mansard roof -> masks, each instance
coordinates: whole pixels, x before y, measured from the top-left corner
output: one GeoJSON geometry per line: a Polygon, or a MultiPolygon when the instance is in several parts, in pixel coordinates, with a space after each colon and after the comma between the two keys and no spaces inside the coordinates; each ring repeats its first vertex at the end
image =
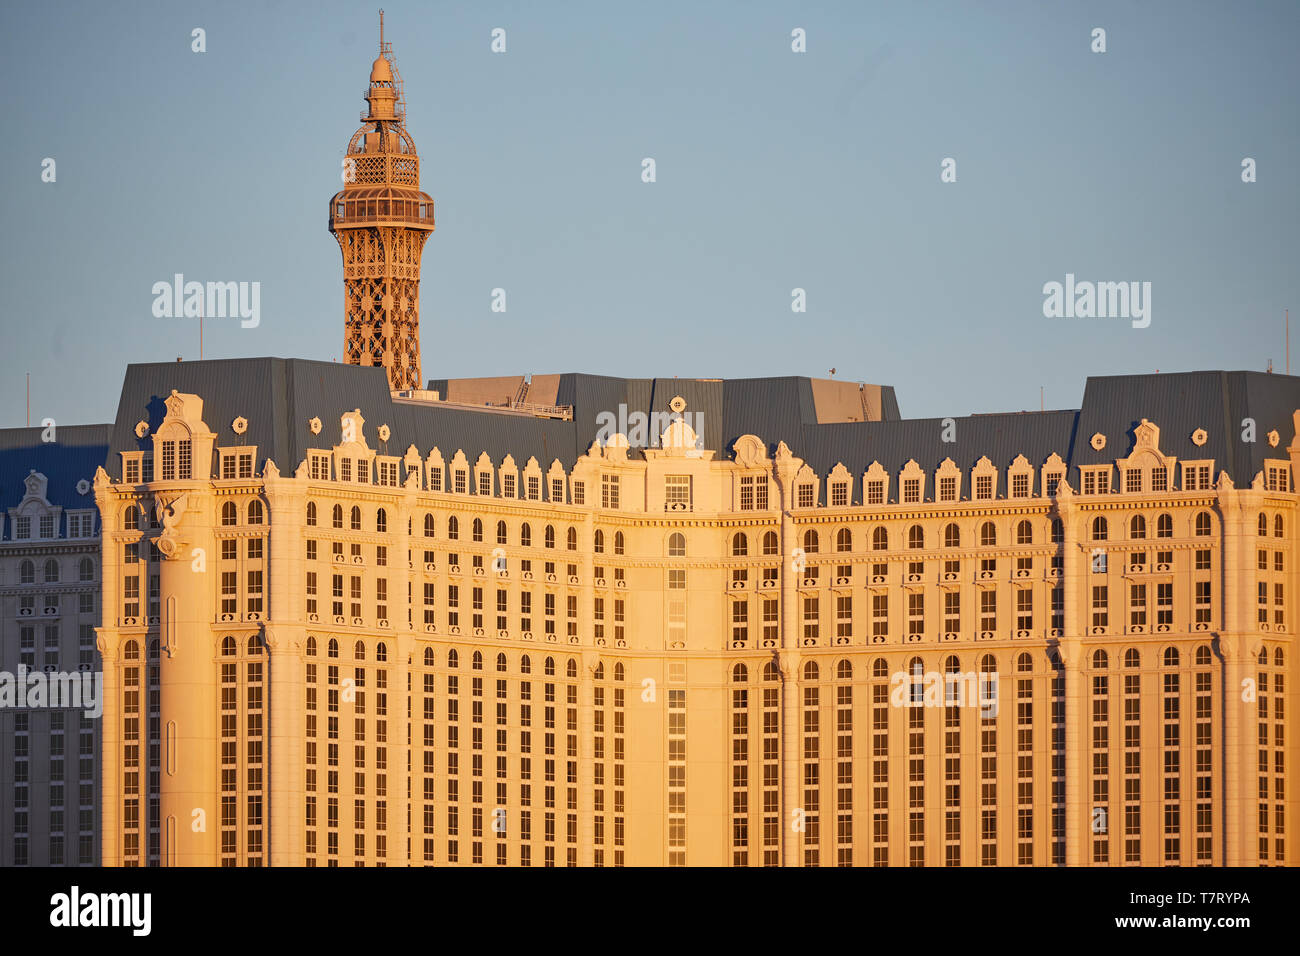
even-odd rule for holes
{"type": "Polygon", "coordinates": [[[103,464],[108,454],[112,425],[55,426],[53,442],[42,441],[43,427],[0,429],[0,511],[17,505],[26,493],[25,481],[33,469],[48,478],[46,496],[51,504],[66,509],[91,508],[95,506],[93,492],[79,493],[76,487],[80,480],[92,481],[97,467],[103,464]]]}
{"type": "MultiPolygon", "coordinates": [[[[1292,412],[1300,407],[1300,378],[1267,373],[1211,371],[1088,378],[1081,409],[955,417],[945,436],[946,419],[900,419],[892,387],[881,388],[882,421],[818,423],[813,380],[802,376],[730,380],[630,379],[574,373],[557,376],[554,404],[572,407],[572,420],[503,413],[446,403],[413,403],[392,399],[383,369],[295,359],[254,358],[132,365],[127,369],[106,465],[111,476],[120,477],[119,452],[151,448],[151,437],[136,438],[136,423],[144,418],[154,431],[166,412],[162,401],[174,389],[204,398],[203,416],[221,446],[258,445],[258,468],[271,457],[283,472],[291,472],[311,448],[329,448],[337,442],[340,415],[358,407],[365,417],[365,439],[372,448],[398,456],[412,443],[424,457],[436,446],[448,460],[460,449],[471,462],[484,452],[497,464],[509,454],[521,466],[534,456],[545,470],[555,458],[567,469],[588,449],[600,430],[599,414],[668,412],[672,397],[685,398],[687,410],[703,417],[696,429],[717,459],[732,458],[732,445],[742,434],[757,434],[771,451],[782,441],[822,477],[841,461],[857,479],[875,460],[895,476],[910,459],[932,474],[946,458],[966,472],[984,455],[1000,470],[997,494],[1005,494],[1005,469],[1021,454],[1037,469],[1054,453],[1069,465],[1068,480],[1078,489],[1078,466],[1113,463],[1133,449],[1134,429],[1144,417],[1160,426],[1160,450],[1181,460],[1215,459],[1215,475],[1225,469],[1238,487],[1248,486],[1266,457],[1283,458],[1295,437],[1292,412]],[[1256,422],[1256,442],[1241,441],[1245,418],[1256,422]],[[229,426],[241,415],[249,421],[246,434],[237,437],[229,426]],[[1090,437],[1100,431],[1108,440],[1101,452],[1091,448],[1090,437]],[[384,423],[392,429],[389,441],[381,444],[375,431],[384,423]],[[1192,441],[1197,428],[1210,436],[1202,447],[1192,441]],[[320,418],[322,433],[313,436],[308,422],[320,418]],[[1279,431],[1279,445],[1270,448],[1266,435],[1279,431]]],[[[431,388],[446,390],[446,379],[430,381],[431,388]]]]}

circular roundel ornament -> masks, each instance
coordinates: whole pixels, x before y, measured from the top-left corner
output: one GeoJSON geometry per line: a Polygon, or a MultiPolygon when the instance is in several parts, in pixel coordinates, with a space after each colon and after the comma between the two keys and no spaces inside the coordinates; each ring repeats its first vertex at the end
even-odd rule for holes
{"type": "Polygon", "coordinates": [[[1093,435],[1090,442],[1091,445],[1095,450],[1100,451],[1104,449],[1106,445],[1106,436],[1099,432],[1093,435]]]}
{"type": "Polygon", "coordinates": [[[76,487],[77,492],[82,495],[86,495],[90,491],[91,485],[89,481],[85,479],[82,479],[77,482],[76,487]]]}
{"type": "Polygon", "coordinates": [[[685,410],[687,406],[687,404],[684,398],[680,396],[676,396],[670,401],[669,406],[672,411],[679,414],[685,410]]]}
{"type": "Polygon", "coordinates": [[[1206,431],[1199,428],[1193,432],[1191,438],[1192,442],[1199,447],[1205,445],[1208,440],[1208,435],[1206,431]]]}

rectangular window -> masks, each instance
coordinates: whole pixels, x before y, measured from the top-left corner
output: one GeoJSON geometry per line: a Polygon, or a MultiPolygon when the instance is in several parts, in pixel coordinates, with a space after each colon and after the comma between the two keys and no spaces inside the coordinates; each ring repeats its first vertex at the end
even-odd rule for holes
{"type": "Polygon", "coordinates": [[[691,477],[687,475],[670,475],[665,477],[665,510],[690,510],[692,502],[691,487],[691,477]]]}
{"type": "Polygon", "coordinates": [[[988,500],[993,498],[993,476],[987,475],[976,476],[975,483],[975,496],[977,500],[988,500]]]}
{"type": "Polygon", "coordinates": [[[613,475],[602,475],[601,481],[602,487],[602,508],[616,510],[620,508],[620,477],[613,475]]]}
{"type": "Polygon", "coordinates": [[[885,481],[877,479],[867,482],[867,503],[877,505],[884,503],[884,493],[885,481]]]}
{"type": "Polygon", "coordinates": [[[920,480],[916,478],[908,478],[903,480],[903,501],[906,503],[916,503],[920,501],[920,480]]]}
{"type": "Polygon", "coordinates": [[[1016,498],[1027,498],[1030,494],[1030,475],[1026,473],[1012,475],[1012,496],[1016,498]]]}
{"type": "Polygon", "coordinates": [[[957,496],[957,478],[954,476],[944,476],[939,479],[939,501],[955,501],[957,496]]]}

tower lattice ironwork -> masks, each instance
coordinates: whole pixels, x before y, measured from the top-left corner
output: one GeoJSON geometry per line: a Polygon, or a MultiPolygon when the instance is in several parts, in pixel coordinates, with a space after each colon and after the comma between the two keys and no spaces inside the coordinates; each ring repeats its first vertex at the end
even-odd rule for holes
{"type": "Polygon", "coordinates": [[[422,388],[419,340],[419,283],[422,248],[434,225],[434,201],[419,189],[419,160],[413,140],[405,129],[405,107],[401,80],[390,45],[384,41],[381,10],[380,55],[373,63],[366,98],[370,108],[361,117],[363,124],[350,140],[343,166],[344,187],[330,202],[329,226],[342,250],[345,288],[344,363],[365,366],[383,365],[393,390],[422,388]]]}

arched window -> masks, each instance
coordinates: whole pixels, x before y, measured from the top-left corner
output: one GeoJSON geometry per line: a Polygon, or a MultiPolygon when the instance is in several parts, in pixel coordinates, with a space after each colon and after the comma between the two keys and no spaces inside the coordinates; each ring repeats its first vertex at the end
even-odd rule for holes
{"type": "Polygon", "coordinates": [[[1130,521],[1130,537],[1137,540],[1146,539],[1146,524],[1144,516],[1139,514],[1132,517],[1130,521]]]}
{"type": "Polygon", "coordinates": [[[59,564],[55,559],[50,559],[45,562],[44,569],[44,581],[47,583],[59,582],[59,564]]]}
{"type": "Polygon", "coordinates": [[[836,537],[836,551],[842,553],[852,551],[852,534],[849,528],[842,528],[838,530],[836,537]]]}
{"type": "Polygon", "coordinates": [[[957,523],[950,523],[945,526],[944,535],[944,547],[949,548],[956,548],[960,547],[960,531],[957,523]]]}
{"type": "Polygon", "coordinates": [[[624,533],[621,531],[616,531],[614,539],[614,555],[623,555],[625,552],[625,542],[624,533]]]}
{"type": "Polygon", "coordinates": [[[605,677],[605,666],[603,661],[598,661],[593,674],[593,679],[596,681],[604,681],[605,677]]]}
{"type": "Polygon", "coordinates": [[[388,659],[386,644],[383,642],[378,642],[376,649],[376,661],[386,663],[388,659]]]}
{"type": "Polygon", "coordinates": [[[457,516],[453,515],[448,517],[447,522],[447,535],[450,540],[458,540],[459,536],[459,524],[457,516]]]}
{"type": "MultiPolygon", "coordinates": [[[[1284,650],[1280,647],[1274,648],[1274,666],[1279,669],[1284,667],[1284,650]]],[[[1279,680],[1282,675],[1275,675],[1275,681],[1279,680]]]]}
{"type": "Polygon", "coordinates": [[[159,518],[160,510],[156,502],[149,512],[150,529],[156,529],[160,527],[160,522],[159,518]]]}
{"type": "Polygon", "coordinates": [[[1092,654],[1092,668],[1100,670],[1108,669],[1108,657],[1105,651],[1098,649],[1092,654]]]}
{"type": "MultiPolygon", "coordinates": [[[[228,635],[222,639],[221,652],[223,656],[234,656],[237,652],[237,646],[234,638],[228,635]]],[[[133,653],[123,653],[129,659],[138,656],[138,650],[133,653]]],[[[132,641],[128,644],[128,648],[134,648],[136,643],[132,641]]]]}
{"type": "Polygon", "coordinates": [[[1017,659],[1017,673],[1032,673],[1033,669],[1033,664],[1031,655],[1027,653],[1021,653],[1017,659]]]}
{"type": "Polygon", "coordinates": [[[520,670],[522,674],[531,674],[531,661],[530,656],[525,654],[521,656],[520,665],[520,670]]]}
{"type": "Polygon", "coordinates": [[[577,532],[576,528],[572,526],[568,528],[566,535],[566,549],[572,551],[577,549],[577,532]]]}
{"type": "Polygon", "coordinates": [[[810,529],[805,532],[803,539],[803,545],[805,553],[814,554],[819,552],[819,536],[815,529],[810,529]]]}
{"type": "Polygon", "coordinates": [[[237,507],[233,501],[227,501],[223,503],[221,513],[221,524],[224,526],[231,526],[237,524],[237,507]]]}
{"type": "Polygon", "coordinates": [[[472,523],[472,541],[478,543],[483,542],[484,528],[482,519],[475,517],[472,523]]]}
{"type": "Polygon", "coordinates": [[[556,671],[555,668],[555,663],[553,658],[548,656],[544,660],[544,676],[555,676],[556,671]]]}
{"type": "Polygon", "coordinates": [[[1094,518],[1091,527],[1091,536],[1093,540],[1103,541],[1108,539],[1108,523],[1106,517],[1098,515],[1094,518]]]}
{"type": "Polygon", "coordinates": [[[262,502],[258,499],[254,499],[249,501],[247,512],[248,518],[248,523],[254,525],[259,525],[263,523],[263,518],[264,514],[262,502]]]}
{"type": "Polygon", "coordinates": [[[566,664],[566,677],[570,679],[576,679],[578,675],[578,669],[576,660],[572,658],[569,658],[566,664]]]}
{"type": "Polygon", "coordinates": [[[354,646],[354,659],[358,661],[364,661],[366,656],[365,647],[364,643],[358,639],[354,646]]]}
{"type": "Polygon", "coordinates": [[[94,565],[92,559],[83,557],[79,563],[79,580],[83,582],[93,581],[94,577],[94,565]]]}
{"type": "Polygon", "coordinates": [[[331,638],[328,643],[327,648],[327,655],[329,658],[336,659],[339,657],[339,645],[337,639],[331,638]]]}
{"type": "Polygon", "coordinates": [[[1017,545],[1031,545],[1033,542],[1033,534],[1032,525],[1029,520],[1021,520],[1017,526],[1017,545]]]}
{"type": "Polygon", "coordinates": [[[605,552],[605,535],[603,530],[598,529],[594,532],[593,541],[593,552],[600,554],[605,552]]]}
{"type": "Polygon", "coordinates": [[[555,532],[553,526],[547,525],[544,532],[544,546],[548,549],[555,549],[555,532]]]}
{"type": "Polygon", "coordinates": [[[625,681],[625,665],[621,662],[617,662],[614,669],[614,678],[615,682],[621,682],[625,681]]]}
{"type": "Polygon", "coordinates": [[[841,659],[837,664],[837,679],[842,680],[850,680],[852,677],[852,665],[848,659],[841,659]]]}
{"type": "Polygon", "coordinates": [[[1211,533],[1211,519],[1208,512],[1200,512],[1196,515],[1195,522],[1195,535],[1201,537],[1209,536],[1211,533]]]}
{"type": "Polygon", "coordinates": [[[878,658],[873,661],[872,668],[872,675],[873,679],[883,679],[888,677],[888,666],[886,662],[883,658],[878,658]]]}
{"type": "Polygon", "coordinates": [[[481,670],[483,667],[483,656],[480,650],[475,650],[472,655],[471,666],[473,670],[481,670]]]}
{"type": "Polygon", "coordinates": [[[521,525],[520,536],[520,545],[523,547],[531,547],[531,525],[525,522],[521,525]]]}
{"type": "Polygon", "coordinates": [[[335,504],[332,509],[332,527],[335,529],[343,529],[343,511],[341,505],[335,504]]]}
{"type": "Polygon", "coordinates": [[[981,673],[984,675],[991,675],[997,672],[997,667],[996,656],[989,654],[985,654],[981,659],[980,663],[981,673]]]}
{"type": "Polygon", "coordinates": [[[733,667],[733,682],[742,683],[747,680],[747,669],[744,664],[738,663],[733,667]]]}
{"type": "Polygon", "coordinates": [[[981,547],[991,547],[996,546],[997,538],[996,528],[992,521],[987,521],[982,524],[980,531],[980,543],[981,547]]]}
{"type": "Polygon", "coordinates": [[[764,664],[763,677],[764,681],[777,681],[779,678],[779,673],[774,663],[770,660],[764,664]]]}
{"type": "Polygon", "coordinates": [[[1163,661],[1165,667],[1178,667],[1180,658],[1178,650],[1173,647],[1168,647],[1164,652],[1163,661]]]}
{"type": "Polygon", "coordinates": [[[499,672],[505,672],[507,669],[507,659],[505,653],[498,653],[496,660],[496,670],[499,672]]]}
{"type": "Polygon", "coordinates": [[[20,583],[25,584],[31,584],[35,583],[35,566],[33,561],[24,559],[20,564],[20,583]]]}
{"type": "Polygon", "coordinates": [[[1140,664],[1140,655],[1136,648],[1130,648],[1125,652],[1124,661],[1125,668],[1137,668],[1140,664]]]}
{"type": "Polygon", "coordinates": [[[361,512],[359,506],[353,506],[350,512],[350,530],[361,530],[362,524],[361,512]]]}
{"type": "Polygon", "coordinates": [[[1274,519],[1274,536],[1281,539],[1284,535],[1284,520],[1281,514],[1277,514],[1274,519]]]}
{"type": "Polygon", "coordinates": [[[815,661],[809,661],[805,664],[804,673],[804,679],[810,681],[815,681],[819,679],[819,670],[815,661]]]}
{"type": "Polygon", "coordinates": [[[378,508],[376,514],[376,533],[387,533],[387,517],[385,508],[378,508]]]}
{"type": "Polygon", "coordinates": [[[1263,537],[1268,537],[1268,521],[1266,513],[1260,513],[1258,516],[1257,528],[1258,526],[1258,536],[1263,537]]]}
{"type": "Polygon", "coordinates": [[[1167,513],[1163,513],[1157,517],[1156,534],[1156,538],[1168,538],[1173,536],[1173,523],[1172,516],[1167,513]]]}
{"type": "Polygon", "coordinates": [[[252,635],[247,639],[246,646],[246,653],[249,655],[261,655],[261,647],[257,635],[252,635]]]}
{"type": "Polygon", "coordinates": [[[886,550],[888,547],[888,530],[883,526],[879,526],[874,529],[872,535],[872,546],[873,550],[886,550]]]}
{"type": "Polygon", "coordinates": [[[738,532],[733,536],[732,543],[732,556],[738,557],[747,556],[748,551],[746,535],[742,532],[738,532]]]}
{"type": "Polygon", "coordinates": [[[315,501],[309,501],[307,504],[306,517],[306,524],[313,527],[317,525],[317,507],[315,501]]]}
{"type": "Polygon", "coordinates": [[[309,636],[306,643],[306,655],[314,657],[317,653],[317,643],[314,636],[309,636]]]}
{"type": "Polygon", "coordinates": [[[137,530],[139,522],[139,510],[134,506],[128,506],[125,511],[123,517],[123,526],[124,530],[137,530]]]}
{"type": "Polygon", "coordinates": [[[1211,653],[1209,647],[1205,645],[1201,645],[1196,649],[1195,656],[1195,663],[1198,667],[1211,665],[1211,653]]]}
{"type": "Polygon", "coordinates": [[[1064,542],[1064,525],[1060,518],[1053,518],[1051,522],[1051,543],[1059,544],[1064,542]]]}
{"type": "Polygon", "coordinates": [[[458,669],[459,663],[459,656],[457,651],[453,648],[448,650],[448,668],[454,669],[458,669]]]}
{"type": "Polygon", "coordinates": [[[920,549],[924,547],[924,532],[921,526],[919,524],[910,526],[908,533],[908,545],[909,549],[920,549]]]}
{"type": "Polygon", "coordinates": [[[764,534],[763,541],[763,555],[776,555],[779,551],[779,543],[777,534],[773,531],[769,531],[764,534]]]}
{"type": "Polygon", "coordinates": [[[426,514],[424,517],[424,521],[423,525],[424,529],[424,536],[430,538],[435,537],[435,520],[433,514],[426,514]]]}
{"type": "Polygon", "coordinates": [[[497,545],[506,545],[508,541],[508,532],[506,523],[502,520],[497,522],[496,533],[497,545]]]}

